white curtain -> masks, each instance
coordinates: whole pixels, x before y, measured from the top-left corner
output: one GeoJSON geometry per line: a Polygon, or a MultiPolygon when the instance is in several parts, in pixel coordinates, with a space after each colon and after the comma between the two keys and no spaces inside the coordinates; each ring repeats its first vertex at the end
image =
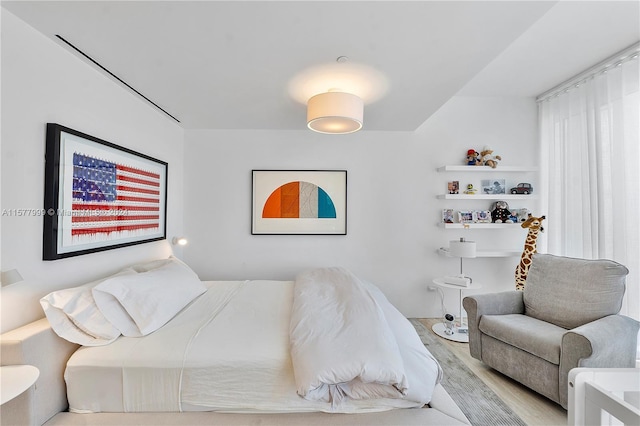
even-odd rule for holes
{"type": "Polygon", "coordinates": [[[546,217],[546,237],[542,247],[547,253],[584,258],[604,258],[614,260],[628,267],[627,290],[621,313],[640,320],[640,155],[640,120],[639,63],[636,45],[617,56],[615,60],[573,80],[569,86],[564,86],[557,92],[538,100],[541,155],[541,207],[546,217]]]}

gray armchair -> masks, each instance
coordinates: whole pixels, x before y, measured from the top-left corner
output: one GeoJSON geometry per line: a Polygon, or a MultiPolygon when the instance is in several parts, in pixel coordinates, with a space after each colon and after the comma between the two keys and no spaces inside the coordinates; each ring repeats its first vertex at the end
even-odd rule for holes
{"type": "Polygon", "coordinates": [[[513,291],[464,297],[463,304],[468,316],[470,353],[475,358],[548,398],[567,408],[568,376],[570,370],[577,367],[616,368],[635,367],[637,338],[640,322],[619,314],[625,289],[626,267],[610,260],[585,260],[535,253],[528,275],[524,291],[513,291]]]}

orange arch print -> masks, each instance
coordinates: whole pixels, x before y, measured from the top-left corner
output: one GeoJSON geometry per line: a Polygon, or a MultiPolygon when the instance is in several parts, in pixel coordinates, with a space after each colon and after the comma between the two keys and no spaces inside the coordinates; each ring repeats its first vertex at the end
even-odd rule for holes
{"type": "Polygon", "coordinates": [[[323,189],[312,183],[301,181],[287,183],[274,190],[265,202],[262,213],[262,218],[288,218],[307,219],[311,218],[322,219],[336,219],[336,210],[332,200],[329,196],[323,189]]]}

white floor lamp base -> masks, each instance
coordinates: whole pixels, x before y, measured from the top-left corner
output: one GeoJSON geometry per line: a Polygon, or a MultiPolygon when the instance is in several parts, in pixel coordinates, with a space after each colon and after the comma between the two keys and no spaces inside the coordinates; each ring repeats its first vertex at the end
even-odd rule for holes
{"type": "Polygon", "coordinates": [[[445,327],[444,323],[437,323],[432,326],[432,330],[439,336],[452,341],[467,343],[469,342],[469,338],[467,333],[458,333],[458,327],[454,327],[454,332],[451,336],[445,333],[445,327]]]}

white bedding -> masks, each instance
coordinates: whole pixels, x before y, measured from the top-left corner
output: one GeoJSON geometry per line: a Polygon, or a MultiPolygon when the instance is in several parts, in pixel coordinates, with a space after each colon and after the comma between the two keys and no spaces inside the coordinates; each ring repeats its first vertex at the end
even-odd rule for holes
{"type": "Polygon", "coordinates": [[[290,335],[291,353],[298,394],[309,400],[331,401],[334,406],[339,406],[345,399],[400,398],[424,404],[430,401],[433,389],[439,380],[441,371],[418,337],[413,327],[388,301],[376,287],[363,281],[344,268],[335,267],[309,270],[297,275],[295,283],[290,335]]]}
{"type": "MultiPolygon", "coordinates": [[[[82,347],[69,359],[65,374],[70,411],[77,412],[195,411],[210,410],[233,412],[276,412],[335,411],[329,402],[307,400],[297,395],[289,348],[289,328],[293,295],[293,281],[218,281],[205,283],[207,291],[195,300],[163,327],[143,338],[121,337],[110,345],[97,347],[82,347]]],[[[340,406],[338,412],[362,412],[421,406],[423,402],[389,398],[369,400],[346,400],[340,406]]],[[[412,376],[408,373],[409,384],[412,376]]]]}

